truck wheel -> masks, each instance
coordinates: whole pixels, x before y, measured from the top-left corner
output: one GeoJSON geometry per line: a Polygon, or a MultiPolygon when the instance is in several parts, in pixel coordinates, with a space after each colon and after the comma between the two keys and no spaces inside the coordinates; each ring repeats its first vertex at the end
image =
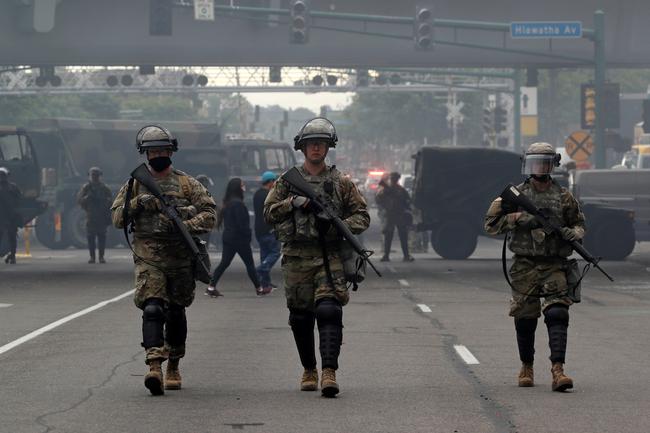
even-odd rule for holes
{"type": "Polygon", "coordinates": [[[437,254],[446,259],[459,260],[468,258],[475,250],[477,243],[477,235],[475,231],[469,228],[471,225],[460,220],[458,221],[451,221],[445,222],[432,231],[431,236],[432,247],[437,254]]]}
{"type": "Polygon", "coordinates": [[[70,244],[64,233],[61,233],[60,239],[56,241],[54,221],[54,213],[52,209],[48,209],[45,213],[37,217],[35,225],[35,232],[37,240],[44,246],[50,249],[59,250],[67,248],[70,244]]]}
{"type": "Polygon", "coordinates": [[[632,224],[627,221],[623,223],[616,221],[608,221],[599,224],[587,233],[585,240],[585,246],[591,254],[597,257],[601,257],[606,260],[623,260],[631,254],[634,249],[636,240],[634,228],[632,224]]]}
{"type": "Polygon", "coordinates": [[[74,207],[63,215],[63,223],[65,236],[73,247],[83,249],[87,248],[86,219],[85,211],[78,207],[74,207]]]}

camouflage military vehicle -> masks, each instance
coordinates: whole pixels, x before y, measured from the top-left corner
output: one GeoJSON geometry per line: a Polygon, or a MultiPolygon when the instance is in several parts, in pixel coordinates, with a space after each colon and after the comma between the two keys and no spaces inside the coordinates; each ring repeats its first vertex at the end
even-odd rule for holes
{"type": "MultiPolygon", "coordinates": [[[[87,180],[87,169],[93,166],[100,166],[104,172],[103,180],[115,194],[139,162],[135,144],[136,133],[143,125],[159,123],[168,128],[179,140],[179,151],[173,155],[173,163],[175,167],[193,176],[205,173],[212,181],[211,192],[219,201],[229,177],[240,176],[247,182],[250,192],[257,188],[259,177],[264,170],[283,171],[295,163],[292,150],[287,143],[276,143],[264,140],[229,140],[222,142],[219,127],[213,123],[130,120],[96,120],[59,118],[37,120],[30,123],[28,128],[45,174],[43,195],[50,205],[48,211],[39,218],[36,233],[39,241],[47,247],[55,249],[65,248],[71,245],[80,248],[86,246],[85,223],[85,214],[76,204],[76,193],[87,180]]],[[[122,233],[109,226],[107,245],[112,246],[122,242],[122,233]]]]}
{"type": "MultiPolygon", "coordinates": [[[[31,139],[24,129],[11,126],[0,126],[0,167],[6,167],[10,172],[10,181],[16,184],[24,195],[18,210],[23,225],[44,212],[47,207],[47,203],[38,199],[41,193],[41,169],[31,139]]],[[[5,246],[0,245],[0,255],[5,253],[5,246]]]]}
{"type": "MultiPolygon", "coordinates": [[[[422,215],[417,230],[431,230],[431,244],[437,254],[448,259],[465,259],[472,255],[476,247],[478,236],[483,234],[483,217],[492,200],[497,197],[508,183],[518,184],[522,182],[520,155],[513,152],[490,148],[450,147],[433,147],[423,147],[415,156],[415,165],[413,203],[422,215]]],[[[609,259],[621,260],[628,256],[634,247],[633,213],[628,210],[591,203],[582,205],[587,221],[587,232],[584,243],[593,255],[609,259]],[[603,236],[612,225],[620,232],[625,232],[629,236],[619,237],[613,233],[609,236],[603,236]]],[[[553,177],[566,187],[565,178],[561,173],[553,177]]]]}

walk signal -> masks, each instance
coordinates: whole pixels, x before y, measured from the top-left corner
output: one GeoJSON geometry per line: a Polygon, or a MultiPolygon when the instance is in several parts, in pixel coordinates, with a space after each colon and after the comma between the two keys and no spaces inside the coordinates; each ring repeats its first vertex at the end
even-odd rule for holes
{"type": "Polygon", "coordinates": [[[419,1],[416,5],[414,24],[413,30],[415,46],[416,50],[429,50],[433,49],[434,18],[433,17],[433,1],[419,1]]]}
{"type": "Polygon", "coordinates": [[[583,84],[581,87],[581,125],[582,129],[592,129],[595,127],[596,115],[596,92],[592,84],[583,84]]]}
{"type": "Polygon", "coordinates": [[[149,34],[153,36],[172,36],[172,8],[173,4],[172,0],[150,0],[149,5],[149,34]]]}
{"type": "Polygon", "coordinates": [[[507,112],[504,108],[497,106],[494,110],[494,131],[497,133],[507,130],[507,112]]]}
{"type": "Polygon", "coordinates": [[[290,34],[290,42],[296,44],[304,44],[308,42],[309,38],[310,14],[308,0],[294,0],[291,9],[290,34]]]}

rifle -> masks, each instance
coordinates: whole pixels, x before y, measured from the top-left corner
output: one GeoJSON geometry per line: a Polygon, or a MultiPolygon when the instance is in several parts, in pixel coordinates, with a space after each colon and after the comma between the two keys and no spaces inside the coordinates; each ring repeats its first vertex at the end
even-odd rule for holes
{"type": "Polygon", "coordinates": [[[153,196],[160,200],[162,213],[169,218],[180,233],[185,243],[189,248],[195,260],[195,268],[198,263],[199,269],[195,269],[196,278],[205,283],[209,283],[210,270],[208,265],[204,262],[207,255],[207,251],[201,251],[197,245],[194,239],[187,229],[175,207],[170,203],[168,197],[164,195],[144,162],[131,173],[132,178],[136,180],[150,191],[153,196]]]}
{"type": "MultiPolygon", "coordinates": [[[[522,209],[534,216],[544,231],[548,235],[555,233],[561,237],[561,227],[553,222],[546,214],[536,207],[532,201],[519,190],[516,186],[509,184],[500,196],[506,205],[512,205],[522,209]]],[[[595,267],[611,281],[614,281],[610,275],[599,266],[600,257],[595,257],[589,253],[579,241],[575,240],[569,242],[574,251],[580,255],[583,259],[595,267]]]]}
{"type": "Polygon", "coordinates": [[[367,250],[339,217],[338,217],[328,201],[319,196],[305,180],[296,167],[293,167],[280,177],[294,188],[298,192],[314,202],[323,210],[324,217],[333,225],[338,232],[350,245],[363,261],[369,265],[380,278],[381,274],[372,263],[369,258],[374,251],[367,250]]]}

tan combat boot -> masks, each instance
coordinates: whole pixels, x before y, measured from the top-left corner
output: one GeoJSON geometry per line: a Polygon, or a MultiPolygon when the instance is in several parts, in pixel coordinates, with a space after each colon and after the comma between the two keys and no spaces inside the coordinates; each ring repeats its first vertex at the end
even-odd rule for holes
{"type": "Polygon", "coordinates": [[[149,362],[149,372],[145,376],[144,383],[146,388],[150,391],[152,395],[164,395],[163,379],[163,375],[161,367],[161,360],[153,360],[149,362]]]}
{"type": "Polygon", "coordinates": [[[534,387],[534,378],[533,363],[523,363],[518,377],[518,387],[534,387]]]}
{"type": "Polygon", "coordinates": [[[554,391],[562,392],[568,389],[573,388],[573,382],[571,378],[565,375],[563,368],[563,364],[559,362],[553,363],[551,371],[553,376],[552,389],[554,391]]]}
{"type": "Polygon", "coordinates": [[[301,391],[316,391],[318,386],[318,371],[315,369],[305,369],[302,376],[301,381],[300,387],[301,391]]]}
{"type": "Polygon", "coordinates": [[[321,385],[322,395],[329,398],[334,397],[339,393],[339,387],[336,381],[336,370],[329,368],[324,368],[322,371],[321,385]]]}
{"type": "Polygon", "coordinates": [[[181,377],[179,369],[179,359],[169,359],[167,365],[165,376],[165,390],[177,390],[181,389],[181,377]]]}

